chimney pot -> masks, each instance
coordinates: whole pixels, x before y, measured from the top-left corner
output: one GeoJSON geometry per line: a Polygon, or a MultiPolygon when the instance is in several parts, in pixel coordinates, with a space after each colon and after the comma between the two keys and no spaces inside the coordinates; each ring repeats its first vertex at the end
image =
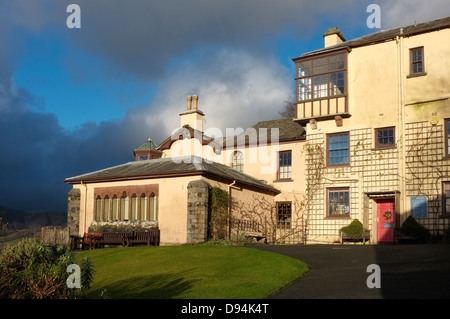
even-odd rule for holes
{"type": "Polygon", "coordinates": [[[192,96],[187,96],[187,110],[191,110],[192,106],[192,96]]]}
{"type": "Polygon", "coordinates": [[[193,106],[195,110],[198,108],[198,96],[196,95],[194,95],[192,96],[193,100],[193,106]]]}

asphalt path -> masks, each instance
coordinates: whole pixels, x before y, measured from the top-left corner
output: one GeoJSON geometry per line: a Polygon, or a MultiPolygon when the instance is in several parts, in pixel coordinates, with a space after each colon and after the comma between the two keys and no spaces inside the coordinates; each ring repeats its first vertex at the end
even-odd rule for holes
{"type": "Polygon", "coordinates": [[[268,298],[270,299],[450,299],[450,244],[408,245],[374,245],[344,244],[342,245],[255,245],[253,248],[285,255],[304,261],[310,267],[307,273],[268,298]]]}

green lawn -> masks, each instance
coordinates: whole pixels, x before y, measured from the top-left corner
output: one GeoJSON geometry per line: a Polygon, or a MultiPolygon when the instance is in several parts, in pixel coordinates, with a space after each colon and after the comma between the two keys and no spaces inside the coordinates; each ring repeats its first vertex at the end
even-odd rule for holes
{"type": "Polygon", "coordinates": [[[90,257],[95,269],[94,282],[88,294],[88,298],[98,298],[105,288],[110,298],[188,299],[256,299],[263,298],[305,273],[308,269],[306,264],[298,260],[286,256],[244,247],[199,245],[193,246],[163,246],[159,247],[147,246],[122,248],[111,248],[90,250],[77,253],[77,258],[90,257]]]}

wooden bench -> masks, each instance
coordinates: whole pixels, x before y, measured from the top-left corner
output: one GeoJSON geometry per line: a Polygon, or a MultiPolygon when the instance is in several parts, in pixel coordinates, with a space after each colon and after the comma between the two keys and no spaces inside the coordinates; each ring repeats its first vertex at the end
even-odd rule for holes
{"type": "Polygon", "coordinates": [[[366,230],[364,230],[362,236],[358,238],[354,238],[348,235],[341,231],[340,234],[340,243],[342,244],[346,241],[363,241],[363,244],[365,244],[365,242],[370,240],[370,231],[366,230]]]}
{"type": "Polygon", "coordinates": [[[85,233],[81,240],[79,239],[77,240],[82,242],[82,249],[86,247],[90,249],[97,248],[103,248],[108,245],[132,246],[136,244],[142,244],[159,246],[160,240],[160,233],[159,229],[151,229],[147,231],[116,232],[92,233],[85,233]]]}
{"type": "Polygon", "coordinates": [[[127,242],[127,237],[132,236],[132,232],[104,232],[103,234],[102,232],[102,237],[98,240],[97,244],[101,247],[103,247],[106,245],[116,245],[125,246],[127,242]]]}
{"type": "Polygon", "coordinates": [[[151,229],[153,230],[143,231],[137,231],[133,232],[132,236],[128,237],[127,240],[127,246],[131,245],[132,246],[136,244],[145,244],[148,246],[153,245],[158,246],[159,244],[159,240],[160,234],[159,229],[151,229]]]}
{"type": "Polygon", "coordinates": [[[401,230],[395,230],[394,233],[394,241],[396,244],[407,243],[420,243],[420,241],[418,237],[410,236],[405,235],[401,230]]]}

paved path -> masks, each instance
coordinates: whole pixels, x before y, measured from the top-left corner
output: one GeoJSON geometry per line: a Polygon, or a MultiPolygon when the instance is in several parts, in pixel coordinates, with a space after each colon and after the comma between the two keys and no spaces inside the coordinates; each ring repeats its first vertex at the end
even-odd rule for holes
{"type": "Polygon", "coordinates": [[[274,299],[319,299],[323,298],[332,299],[402,299],[407,298],[446,299],[450,299],[450,244],[444,245],[365,245],[346,244],[342,245],[255,245],[254,248],[278,253],[302,260],[308,264],[310,268],[309,272],[303,277],[298,279],[270,298],[274,299]],[[381,288],[368,288],[367,283],[368,277],[372,275],[372,271],[367,273],[367,267],[371,264],[377,264],[380,268],[380,278],[381,288]]]}

